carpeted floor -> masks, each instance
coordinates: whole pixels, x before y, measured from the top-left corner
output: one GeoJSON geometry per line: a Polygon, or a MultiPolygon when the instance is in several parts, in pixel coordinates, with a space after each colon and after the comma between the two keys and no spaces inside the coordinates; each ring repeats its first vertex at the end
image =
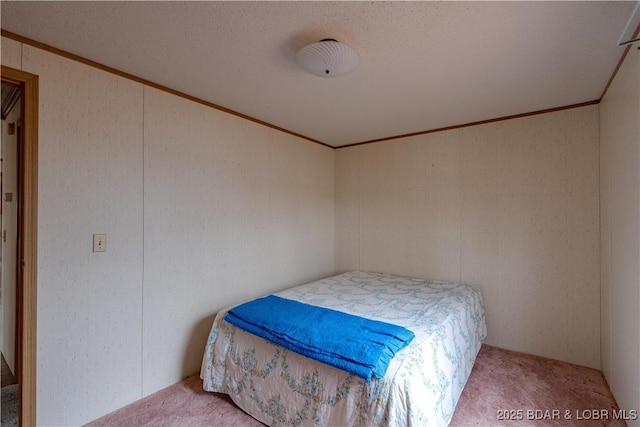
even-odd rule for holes
{"type": "Polygon", "coordinates": [[[124,427],[141,426],[153,427],[158,426],[168,426],[183,427],[192,426],[241,427],[263,426],[263,424],[246,414],[235,405],[227,395],[215,393],[209,393],[202,390],[202,382],[198,375],[194,375],[175,385],[168,387],[90,423],[86,426],[124,427]]]}
{"type": "Polygon", "coordinates": [[[3,355],[1,355],[1,381],[2,385],[0,393],[1,395],[1,427],[10,427],[17,426],[18,410],[18,386],[16,383],[16,379],[10,369],[3,355]]]}
{"type": "Polygon", "coordinates": [[[474,365],[471,375],[456,407],[451,426],[561,426],[574,425],[583,427],[592,426],[626,426],[623,421],[611,420],[594,420],[596,414],[604,414],[603,410],[612,417],[618,407],[602,373],[597,370],[549,359],[483,345],[474,365]]]}
{"type": "MultiPolygon", "coordinates": [[[[618,408],[600,371],[543,358],[483,345],[467,384],[457,405],[451,426],[559,426],[574,425],[582,427],[599,426],[625,426],[623,421],[594,419],[593,413],[613,415],[618,408]]],[[[240,410],[226,395],[203,392],[200,378],[196,375],[87,424],[91,426],[260,426],[263,425],[240,410]]]]}
{"type": "Polygon", "coordinates": [[[1,427],[13,427],[17,426],[18,418],[17,408],[18,406],[18,384],[13,384],[11,385],[5,386],[0,389],[1,399],[1,427]]]}

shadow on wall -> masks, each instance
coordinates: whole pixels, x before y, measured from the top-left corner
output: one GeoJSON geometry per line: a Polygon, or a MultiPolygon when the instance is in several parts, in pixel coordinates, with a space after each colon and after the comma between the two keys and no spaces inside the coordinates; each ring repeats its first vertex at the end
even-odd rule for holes
{"type": "Polygon", "coordinates": [[[216,315],[215,313],[200,320],[193,329],[187,346],[185,350],[185,354],[183,359],[182,372],[182,377],[185,378],[199,372],[209,333],[216,315]]]}

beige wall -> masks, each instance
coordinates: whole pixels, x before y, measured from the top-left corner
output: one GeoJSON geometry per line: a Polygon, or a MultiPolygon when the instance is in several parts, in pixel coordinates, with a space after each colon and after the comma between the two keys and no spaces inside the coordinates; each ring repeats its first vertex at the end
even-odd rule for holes
{"type": "Polygon", "coordinates": [[[37,419],[39,425],[77,425],[141,397],[141,364],[143,248],[142,89],[141,85],[29,46],[23,45],[23,70],[39,76],[38,212],[37,367],[37,419]],[[107,234],[107,253],[92,253],[92,234],[107,234]]]}
{"type": "Polygon", "coordinates": [[[0,37],[0,49],[1,53],[0,60],[2,65],[10,67],[17,69],[21,69],[21,54],[22,44],[12,39],[9,39],[4,37],[0,37]]]}
{"type": "Polygon", "coordinates": [[[215,313],[221,308],[270,291],[329,275],[333,272],[334,213],[333,190],[333,150],[279,132],[151,88],[145,87],[144,93],[144,233],[143,394],[148,394],[199,370],[206,340],[215,313]]]}
{"type": "MultiPolygon", "coordinates": [[[[602,321],[602,368],[611,389],[621,409],[639,409],[640,401],[640,51],[632,48],[600,105],[601,219],[601,231],[602,247],[601,251],[602,321]]],[[[640,419],[627,423],[636,426],[640,425],[640,419]]]]}
{"type": "Polygon", "coordinates": [[[386,142],[336,150],[336,270],[362,269],[478,284],[482,290],[486,306],[489,334],[486,343],[600,369],[598,174],[598,106],[580,108],[386,142]]]}
{"type": "Polygon", "coordinates": [[[3,38],[3,62],[39,76],[39,136],[37,415],[39,425],[80,425],[199,371],[207,334],[216,310],[244,299],[334,273],[334,154],[332,150],[35,48],[3,38]],[[91,242],[93,233],[107,234],[107,252],[91,253],[91,242]],[[5,53],[5,45],[20,53],[19,60],[5,53]]]}

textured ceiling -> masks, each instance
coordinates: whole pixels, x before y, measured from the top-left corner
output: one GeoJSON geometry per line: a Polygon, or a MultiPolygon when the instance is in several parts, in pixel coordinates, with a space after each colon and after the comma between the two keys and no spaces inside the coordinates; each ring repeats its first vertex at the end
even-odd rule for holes
{"type": "Polygon", "coordinates": [[[570,2],[230,2],[19,2],[3,0],[1,4],[2,29],[49,45],[336,147],[337,146],[580,103],[599,99],[624,50],[617,45],[637,2],[604,1],[570,2]],[[294,63],[294,55],[304,44],[332,37],[353,47],[361,57],[358,70],[343,77],[325,79],[305,73],[294,63]]]}

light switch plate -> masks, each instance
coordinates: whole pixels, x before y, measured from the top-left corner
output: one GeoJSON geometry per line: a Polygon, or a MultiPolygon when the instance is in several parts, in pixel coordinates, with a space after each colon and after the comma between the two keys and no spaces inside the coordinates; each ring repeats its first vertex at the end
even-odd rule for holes
{"type": "Polygon", "coordinates": [[[93,252],[105,252],[106,250],[106,234],[94,234],[93,237],[93,252]]]}

